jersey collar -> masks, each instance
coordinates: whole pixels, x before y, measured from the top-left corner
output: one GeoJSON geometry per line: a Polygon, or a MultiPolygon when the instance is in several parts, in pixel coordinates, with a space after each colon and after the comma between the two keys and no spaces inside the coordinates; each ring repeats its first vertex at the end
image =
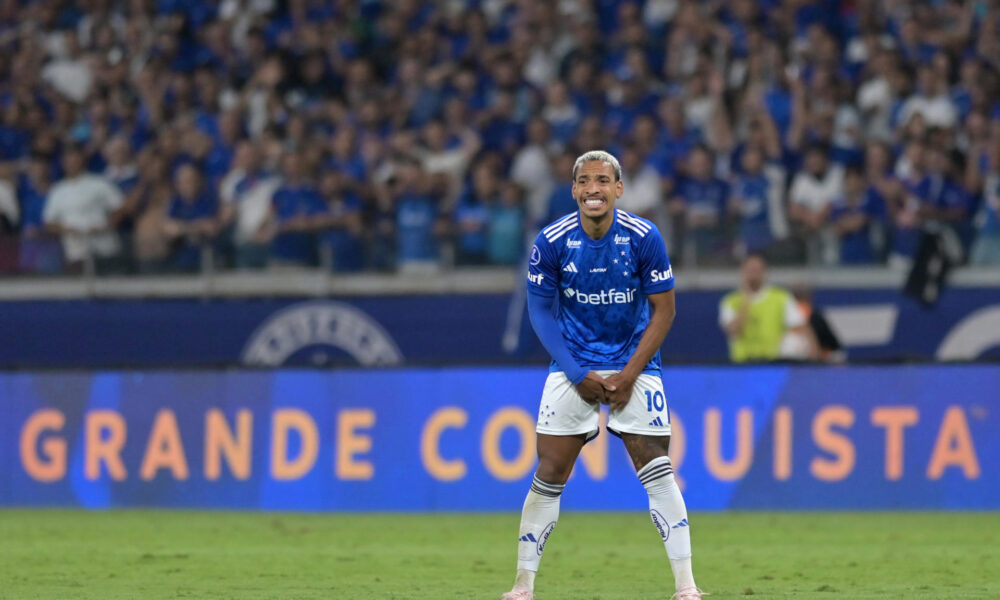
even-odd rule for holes
{"type": "Polygon", "coordinates": [[[578,209],[578,220],[582,237],[589,246],[596,247],[602,246],[606,244],[608,240],[614,237],[612,233],[616,229],[618,218],[618,209],[613,208],[613,219],[611,224],[608,229],[602,237],[596,240],[590,237],[583,228],[582,221],[583,217],[581,212],[578,209]]]}

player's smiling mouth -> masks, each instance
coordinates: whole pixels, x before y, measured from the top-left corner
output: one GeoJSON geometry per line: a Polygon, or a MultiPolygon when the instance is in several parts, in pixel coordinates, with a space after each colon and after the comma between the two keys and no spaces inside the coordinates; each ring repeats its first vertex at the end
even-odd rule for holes
{"type": "Polygon", "coordinates": [[[589,198],[585,198],[583,204],[587,207],[594,208],[602,206],[604,203],[604,199],[601,197],[591,197],[589,198]]]}

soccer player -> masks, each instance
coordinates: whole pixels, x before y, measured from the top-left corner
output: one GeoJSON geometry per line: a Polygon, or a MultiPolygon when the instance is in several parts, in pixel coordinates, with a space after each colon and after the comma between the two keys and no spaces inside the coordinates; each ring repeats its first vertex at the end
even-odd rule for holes
{"type": "Polygon", "coordinates": [[[537,334],[553,360],[542,394],[536,431],[539,464],[523,506],[519,535],[517,573],[513,588],[501,600],[531,600],[541,556],[558,519],[560,496],[583,445],[598,434],[600,404],[611,406],[607,430],[622,438],[648,496],[652,521],[664,542],[674,575],[677,600],[694,600],[701,597],[692,575],[690,529],[685,505],[675,480],[668,451],[671,428],[660,373],[659,350],[675,315],[674,278],[663,240],[654,224],[614,207],[623,192],[620,163],[606,151],[589,151],[578,158],[573,167],[572,193],[579,209],[542,229],[531,251],[527,280],[529,317],[537,334]]]}

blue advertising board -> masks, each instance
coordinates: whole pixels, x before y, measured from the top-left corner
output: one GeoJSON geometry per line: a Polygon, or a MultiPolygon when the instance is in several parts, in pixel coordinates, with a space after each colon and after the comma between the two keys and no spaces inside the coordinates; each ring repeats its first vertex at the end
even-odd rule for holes
{"type": "MultiPolygon", "coordinates": [[[[0,311],[0,368],[98,368],[255,365],[268,367],[334,365],[338,366],[544,364],[549,360],[517,305],[511,310],[511,297],[501,294],[468,295],[330,298],[318,300],[270,299],[216,300],[123,300],[2,302],[0,311]]],[[[814,297],[846,347],[850,360],[866,361],[1000,358],[1000,289],[951,288],[931,310],[893,290],[818,290],[814,297]]],[[[662,351],[665,362],[723,363],[728,360],[726,341],[717,323],[721,292],[683,291],[677,295],[678,316],[662,351]]]]}
{"type": "MultiPolygon", "coordinates": [[[[0,374],[0,505],[111,507],[135,506],[356,511],[515,510],[521,505],[535,465],[534,426],[545,370],[520,368],[452,369],[323,370],[0,374]]],[[[669,368],[663,371],[673,426],[671,455],[689,507],[696,510],[743,509],[1000,509],[1000,435],[1000,366],[915,366],[893,367],[727,367],[669,368]]],[[[585,448],[564,495],[563,507],[600,510],[643,509],[647,499],[619,440],[603,432],[585,448]]]]}

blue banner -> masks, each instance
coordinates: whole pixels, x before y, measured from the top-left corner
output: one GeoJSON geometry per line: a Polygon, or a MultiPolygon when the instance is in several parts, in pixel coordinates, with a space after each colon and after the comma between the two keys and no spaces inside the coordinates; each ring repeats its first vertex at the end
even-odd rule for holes
{"type": "MultiPolygon", "coordinates": [[[[492,368],[336,371],[25,373],[0,376],[0,505],[111,507],[139,506],[303,510],[515,510],[520,507],[535,465],[534,424],[546,371],[538,369],[492,368]]],[[[907,366],[854,368],[668,368],[663,372],[673,427],[671,454],[689,507],[696,510],[741,509],[1000,509],[1000,452],[1000,366],[907,366]]],[[[585,448],[563,497],[566,509],[644,509],[646,499],[620,441],[603,432],[585,448]]]]}
{"type": "MultiPolygon", "coordinates": [[[[0,339],[18,342],[0,344],[0,368],[124,368],[255,365],[260,366],[434,366],[500,364],[542,364],[549,359],[535,337],[520,305],[505,294],[337,298],[318,300],[132,300],[0,302],[0,339]]],[[[850,360],[915,360],[1000,358],[1000,289],[950,289],[931,310],[892,290],[819,290],[814,297],[846,347],[850,360]]],[[[726,340],[717,323],[721,292],[693,291],[677,293],[678,316],[662,350],[665,362],[725,363],[728,359],[726,340]]]]}

